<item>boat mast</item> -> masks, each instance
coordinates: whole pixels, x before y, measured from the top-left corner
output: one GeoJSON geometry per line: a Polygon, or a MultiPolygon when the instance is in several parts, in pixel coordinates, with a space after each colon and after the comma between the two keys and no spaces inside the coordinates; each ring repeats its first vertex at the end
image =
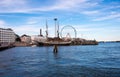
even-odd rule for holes
{"type": "Polygon", "coordinates": [[[48,38],[48,30],[47,19],[46,22],[46,38],[48,38]]]}
{"type": "Polygon", "coordinates": [[[59,39],[59,23],[58,21],[57,28],[58,26],[57,32],[57,36],[59,39]]]}

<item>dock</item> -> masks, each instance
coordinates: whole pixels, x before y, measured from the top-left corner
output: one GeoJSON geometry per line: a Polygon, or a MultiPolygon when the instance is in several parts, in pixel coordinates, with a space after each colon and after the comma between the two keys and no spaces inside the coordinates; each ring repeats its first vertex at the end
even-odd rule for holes
{"type": "Polygon", "coordinates": [[[0,46],[0,51],[7,49],[14,47],[13,45],[4,45],[0,46]]]}

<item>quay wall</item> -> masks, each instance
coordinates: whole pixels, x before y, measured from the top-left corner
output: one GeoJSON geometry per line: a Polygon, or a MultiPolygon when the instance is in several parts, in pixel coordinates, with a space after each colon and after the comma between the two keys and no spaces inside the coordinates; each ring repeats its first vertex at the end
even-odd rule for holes
{"type": "Polygon", "coordinates": [[[14,47],[14,45],[7,45],[3,46],[0,46],[0,51],[2,51],[6,49],[8,49],[14,47]]]}
{"type": "Polygon", "coordinates": [[[14,46],[19,47],[31,46],[30,45],[29,43],[19,42],[15,42],[14,46]]]}

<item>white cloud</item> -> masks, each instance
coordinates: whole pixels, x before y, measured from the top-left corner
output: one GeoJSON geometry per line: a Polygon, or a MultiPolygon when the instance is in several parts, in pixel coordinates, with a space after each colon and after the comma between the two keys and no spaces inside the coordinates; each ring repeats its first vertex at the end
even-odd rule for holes
{"type": "MultiPolygon", "coordinates": [[[[25,13],[26,11],[26,13],[30,12],[41,11],[46,11],[57,10],[67,8],[74,7],[76,3],[77,2],[79,1],[77,0],[73,2],[73,0],[71,1],[67,0],[63,1],[65,0],[57,0],[54,5],[41,7],[39,6],[38,6],[35,8],[34,8],[30,6],[32,4],[28,4],[27,1],[28,0],[1,0],[0,3],[0,12],[3,13],[25,13]]],[[[79,2],[81,2],[85,0],[80,0],[79,2]]]]}
{"type": "Polygon", "coordinates": [[[61,10],[66,10],[73,11],[75,9],[80,9],[92,7],[97,5],[97,2],[92,2],[92,3],[88,1],[90,0],[56,0],[54,3],[54,4],[47,6],[40,6],[36,5],[36,8],[31,6],[27,0],[18,0],[20,1],[16,0],[1,0],[0,5],[1,5],[0,9],[0,13],[26,13],[35,12],[46,11],[61,10]]]}
{"type": "Polygon", "coordinates": [[[0,25],[4,25],[6,23],[4,21],[0,20],[0,25]]]}
{"type": "Polygon", "coordinates": [[[54,4],[53,5],[41,7],[33,8],[28,9],[28,11],[47,11],[60,10],[67,10],[67,9],[71,10],[71,9],[79,6],[87,1],[88,0],[56,0],[54,4]]]}
{"type": "Polygon", "coordinates": [[[25,0],[0,0],[0,12],[3,13],[10,13],[23,12],[27,12],[24,10],[28,8],[27,3],[27,1],[25,0]]]}
{"type": "Polygon", "coordinates": [[[92,20],[95,21],[100,21],[107,20],[111,19],[120,18],[120,14],[119,13],[117,14],[113,14],[102,17],[100,17],[92,20]]]}
{"type": "MultiPolygon", "coordinates": [[[[40,31],[39,33],[40,29],[42,29],[42,33],[45,37],[45,32],[46,28],[44,27],[39,27],[33,24],[31,25],[24,25],[12,27],[12,28],[16,34],[17,33],[19,35],[27,34],[28,35],[39,35],[40,31]]],[[[54,27],[49,27],[48,32],[49,32],[49,36],[54,36],[54,27]]]]}
{"type": "Polygon", "coordinates": [[[82,11],[82,13],[88,15],[93,15],[101,13],[97,10],[92,10],[94,11],[82,11]]]}
{"type": "MultiPolygon", "coordinates": [[[[15,32],[16,33],[20,35],[24,34],[31,35],[39,35],[40,28],[41,30],[42,28],[42,32],[44,36],[45,34],[46,27],[44,22],[44,25],[41,25],[41,23],[42,21],[40,17],[32,17],[25,20],[27,21],[23,23],[23,25],[12,26],[12,27],[15,32]]],[[[53,34],[54,28],[53,27],[49,27],[49,32],[50,30],[51,34],[53,34]]]]}
{"type": "Polygon", "coordinates": [[[0,28],[6,28],[7,27],[7,23],[5,21],[1,20],[0,21],[0,28]]]}
{"type": "Polygon", "coordinates": [[[68,9],[76,7],[80,4],[85,3],[87,1],[85,0],[59,0],[59,2],[58,2],[53,6],[51,7],[54,9],[68,9]]]}
{"type": "Polygon", "coordinates": [[[12,27],[15,32],[16,33],[20,35],[25,34],[31,35],[34,34],[39,34],[38,31],[39,33],[39,29],[37,27],[29,25],[24,25],[20,26],[16,27],[18,26],[14,27],[12,27]]]}
{"type": "MultiPolygon", "coordinates": [[[[20,7],[19,5],[24,5],[25,6],[26,2],[25,0],[19,0],[19,1],[18,0],[0,0],[0,5],[1,5],[1,7],[7,7],[8,8],[8,7],[13,7],[13,6],[15,7],[15,6],[18,7],[18,6],[20,7]]],[[[22,6],[21,6],[22,7],[22,6]]]]}
{"type": "Polygon", "coordinates": [[[35,8],[31,8],[27,10],[32,11],[50,11],[59,10],[63,10],[72,11],[76,9],[78,10],[92,7],[96,6],[98,3],[96,2],[89,2],[89,0],[56,0],[55,4],[54,5],[41,7],[35,8]]]}
{"type": "Polygon", "coordinates": [[[37,24],[39,21],[33,18],[31,18],[27,20],[26,24],[32,25],[33,24],[37,24]]]}
{"type": "MultiPolygon", "coordinates": [[[[106,11],[105,8],[103,7],[108,7],[106,8],[109,9],[114,9],[113,6],[109,7],[106,6],[102,7],[103,6],[99,5],[99,2],[101,2],[101,0],[97,1],[99,0],[89,1],[91,0],[56,0],[52,5],[44,6],[41,7],[41,6],[36,5],[36,8],[31,6],[31,3],[30,5],[28,1],[30,0],[1,0],[0,5],[1,6],[0,9],[0,13],[39,13],[41,11],[52,11],[59,10],[70,11],[71,13],[75,11],[76,13],[76,11],[80,13],[80,14],[89,15],[88,17],[90,16],[94,16],[94,19],[90,18],[94,21],[100,21],[104,20],[111,19],[119,17],[119,14],[111,14],[111,16],[109,12],[111,11],[106,11]],[[98,7],[98,4],[100,8],[101,6],[102,8],[98,10],[99,9],[91,9],[94,7],[98,7]],[[109,14],[109,16],[104,16],[107,14],[109,14]]],[[[29,24],[33,24],[38,22],[36,21],[28,20],[31,21],[27,23],[29,24]]],[[[119,8],[118,6],[117,8],[119,8]]]]}

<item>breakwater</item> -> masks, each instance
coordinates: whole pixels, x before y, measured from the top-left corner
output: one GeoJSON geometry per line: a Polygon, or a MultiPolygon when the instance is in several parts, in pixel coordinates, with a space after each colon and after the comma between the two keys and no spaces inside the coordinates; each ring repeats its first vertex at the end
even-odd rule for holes
{"type": "Polygon", "coordinates": [[[71,45],[98,45],[98,42],[95,40],[81,40],[77,39],[79,40],[75,40],[71,42],[71,45]]]}

